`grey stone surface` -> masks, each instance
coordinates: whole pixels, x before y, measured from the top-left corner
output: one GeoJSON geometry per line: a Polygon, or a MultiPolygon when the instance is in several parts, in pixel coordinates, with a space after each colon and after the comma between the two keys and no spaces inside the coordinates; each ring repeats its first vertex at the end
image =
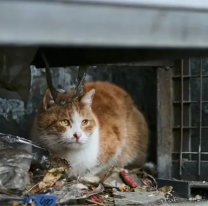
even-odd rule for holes
{"type": "MultiPolygon", "coordinates": [[[[178,203],[174,203],[170,205],[172,206],[207,206],[208,205],[208,201],[200,202],[190,202],[186,201],[188,202],[178,203]]],[[[165,203],[160,206],[168,206],[171,204],[165,203]]]]}
{"type": "Polygon", "coordinates": [[[135,205],[145,205],[150,203],[153,204],[157,205],[158,202],[162,202],[161,203],[165,202],[165,200],[164,193],[159,193],[156,195],[155,196],[155,192],[145,192],[141,193],[137,192],[117,192],[115,193],[114,194],[114,201],[116,206],[123,205],[130,205],[128,204],[135,205]]]}

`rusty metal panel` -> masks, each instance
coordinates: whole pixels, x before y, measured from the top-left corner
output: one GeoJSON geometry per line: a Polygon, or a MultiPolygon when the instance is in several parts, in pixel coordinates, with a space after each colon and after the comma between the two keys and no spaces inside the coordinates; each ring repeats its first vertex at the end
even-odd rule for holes
{"type": "Polygon", "coordinates": [[[172,160],[173,137],[172,132],[172,69],[170,69],[158,68],[157,73],[157,128],[157,154],[158,174],[158,178],[169,179],[171,178],[172,160]]]}

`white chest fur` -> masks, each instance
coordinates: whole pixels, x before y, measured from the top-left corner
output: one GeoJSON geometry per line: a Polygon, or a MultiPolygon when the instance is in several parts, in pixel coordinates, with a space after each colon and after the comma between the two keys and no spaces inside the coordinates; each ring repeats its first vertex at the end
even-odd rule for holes
{"type": "Polygon", "coordinates": [[[57,137],[52,135],[47,136],[49,135],[40,134],[38,131],[37,127],[34,127],[32,132],[31,135],[31,139],[36,142],[37,138],[42,142],[44,146],[49,147],[48,149],[52,149],[51,150],[55,155],[65,159],[70,162],[70,164],[72,168],[72,175],[76,175],[83,174],[86,170],[90,170],[97,165],[98,161],[99,149],[99,126],[97,126],[89,137],[90,139],[84,147],[74,149],[70,148],[71,149],[64,148],[63,150],[62,145],[58,146],[56,142],[57,137]]]}
{"type": "Polygon", "coordinates": [[[89,170],[96,166],[98,162],[99,148],[99,128],[97,127],[94,131],[90,138],[91,139],[85,147],[80,149],[72,149],[68,151],[65,151],[65,153],[62,153],[62,158],[65,158],[68,162],[69,160],[71,167],[72,165],[72,174],[75,175],[81,174],[85,172],[87,170],[89,170]]]}

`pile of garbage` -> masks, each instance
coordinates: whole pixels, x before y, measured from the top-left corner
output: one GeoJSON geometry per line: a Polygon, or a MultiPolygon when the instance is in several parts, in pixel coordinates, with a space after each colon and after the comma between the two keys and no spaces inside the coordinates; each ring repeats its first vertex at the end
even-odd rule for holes
{"type": "Polygon", "coordinates": [[[114,196],[116,192],[135,192],[139,193],[146,192],[154,192],[150,194],[156,196],[160,193],[171,194],[172,188],[170,187],[157,188],[157,183],[153,177],[140,169],[135,169],[130,171],[117,168],[112,168],[99,183],[95,182],[88,183],[78,179],[68,179],[67,174],[71,168],[68,162],[58,157],[54,157],[51,153],[28,140],[17,136],[9,135],[0,133],[0,206],[51,206],[69,203],[71,205],[76,203],[93,204],[104,206],[110,205],[114,205],[114,196]]]}

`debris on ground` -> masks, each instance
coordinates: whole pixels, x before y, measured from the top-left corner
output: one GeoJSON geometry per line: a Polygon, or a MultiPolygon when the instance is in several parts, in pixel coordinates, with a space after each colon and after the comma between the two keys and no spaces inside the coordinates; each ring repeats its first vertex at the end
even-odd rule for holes
{"type": "Polygon", "coordinates": [[[134,188],[138,187],[138,185],[131,177],[131,176],[126,173],[124,169],[123,171],[120,172],[122,178],[125,183],[131,187],[134,188]]]}
{"type": "MultiPolygon", "coordinates": [[[[28,140],[10,135],[0,134],[0,169],[0,202],[8,202],[7,206],[21,206],[23,202],[25,206],[36,206],[41,201],[54,201],[53,206],[57,203],[71,203],[73,202],[87,204],[93,204],[102,206],[136,204],[145,204],[159,201],[161,203],[174,203],[175,199],[173,193],[173,188],[170,186],[166,186],[159,188],[155,179],[155,178],[141,169],[130,170],[119,168],[112,168],[104,174],[104,179],[97,176],[91,177],[89,174],[79,179],[69,179],[67,175],[71,169],[70,164],[65,160],[54,156],[43,148],[39,147],[28,140]]],[[[194,200],[201,200],[202,198],[199,194],[194,200]]]]}
{"type": "MultiPolygon", "coordinates": [[[[208,204],[207,200],[206,202],[202,202],[198,203],[197,204],[192,202],[193,203],[182,202],[184,203],[176,203],[170,204],[172,205],[171,206],[207,206],[208,204]]],[[[170,203],[164,203],[160,206],[170,206],[171,205],[169,204],[170,203]]]]}
{"type": "Polygon", "coordinates": [[[45,175],[42,181],[41,181],[34,187],[29,191],[32,193],[40,193],[42,190],[47,189],[53,187],[67,170],[67,169],[63,167],[58,167],[60,168],[54,168],[48,171],[45,175]]]}
{"type": "Polygon", "coordinates": [[[190,196],[189,201],[198,201],[202,200],[202,196],[201,195],[196,195],[195,197],[191,197],[190,196]]]}
{"type": "Polygon", "coordinates": [[[154,203],[158,201],[165,202],[164,194],[160,192],[159,193],[149,192],[140,193],[130,192],[116,192],[115,194],[114,192],[114,197],[115,205],[117,206],[121,205],[136,204],[141,204],[154,203]]]}
{"type": "Polygon", "coordinates": [[[104,192],[105,189],[101,183],[96,187],[91,187],[78,182],[75,180],[68,180],[67,175],[70,171],[71,168],[68,162],[58,157],[55,157],[44,149],[23,138],[10,135],[0,134],[0,169],[0,206],[5,202],[9,203],[7,205],[19,206],[23,203],[28,206],[39,205],[39,201],[55,201],[49,205],[53,206],[57,203],[64,203],[75,200],[87,199],[96,202],[101,202],[102,200],[95,195],[104,192]],[[48,155],[40,155],[41,151],[48,155]]]}
{"type": "Polygon", "coordinates": [[[131,188],[127,185],[123,184],[122,183],[119,187],[119,190],[122,192],[129,192],[131,188]]]}

